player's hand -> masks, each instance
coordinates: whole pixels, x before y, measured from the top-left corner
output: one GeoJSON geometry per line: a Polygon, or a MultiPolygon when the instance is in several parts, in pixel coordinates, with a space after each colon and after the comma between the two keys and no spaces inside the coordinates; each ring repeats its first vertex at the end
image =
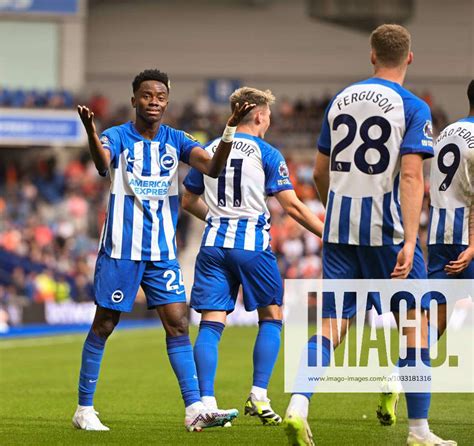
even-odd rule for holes
{"type": "Polygon", "coordinates": [[[447,274],[451,276],[454,276],[459,274],[467,268],[474,257],[474,247],[469,247],[460,253],[456,261],[451,261],[446,265],[444,269],[447,274]]]}
{"type": "Polygon", "coordinates": [[[230,126],[234,127],[238,125],[241,121],[250,111],[256,107],[256,104],[250,104],[246,101],[241,107],[239,103],[236,103],[234,110],[231,116],[228,120],[227,125],[230,126]]]}
{"type": "Polygon", "coordinates": [[[94,121],[94,113],[90,111],[89,107],[78,105],[77,110],[83,124],[88,135],[92,135],[92,134],[96,133],[96,129],[94,121]]]}
{"type": "Polygon", "coordinates": [[[415,244],[409,243],[405,243],[403,247],[399,252],[397,256],[397,262],[391,276],[394,279],[403,279],[407,278],[413,266],[413,261],[415,248],[415,244]]]}

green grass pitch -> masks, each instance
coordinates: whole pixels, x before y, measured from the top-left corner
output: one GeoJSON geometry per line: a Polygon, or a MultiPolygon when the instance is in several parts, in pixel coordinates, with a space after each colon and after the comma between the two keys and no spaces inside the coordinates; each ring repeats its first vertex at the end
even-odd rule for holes
{"type": "MultiPolygon", "coordinates": [[[[257,419],[243,416],[243,405],[250,389],[252,370],[252,350],[257,328],[229,328],[225,330],[220,347],[220,366],[218,370],[216,386],[218,400],[222,408],[236,407],[242,412],[232,428],[216,428],[197,433],[187,433],[183,425],[184,411],[178,388],[166,355],[163,330],[159,328],[116,331],[107,344],[95,401],[95,405],[103,422],[111,428],[111,432],[88,432],[75,430],[70,423],[76,404],[76,390],[82,345],[85,335],[73,335],[34,339],[0,341],[0,445],[188,445],[284,445],[287,440],[281,427],[263,427],[257,419]]],[[[403,397],[399,408],[399,421],[395,427],[379,427],[375,414],[378,396],[374,394],[321,394],[313,398],[309,419],[317,445],[404,445],[406,440],[406,408],[403,397]]],[[[459,445],[474,445],[474,406],[472,394],[434,394],[430,416],[431,428],[442,437],[456,439],[459,445]]],[[[283,416],[290,396],[283,393],[283,354],[281,353],[271,383],[269,394],[274,409],[283,416]]]]}

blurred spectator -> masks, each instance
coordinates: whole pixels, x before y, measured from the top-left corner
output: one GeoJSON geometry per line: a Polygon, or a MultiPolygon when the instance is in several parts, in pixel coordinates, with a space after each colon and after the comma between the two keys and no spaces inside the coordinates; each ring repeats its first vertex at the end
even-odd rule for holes
{"type": "Polygon", "coordinates": [[[64,109],[70,108],[74,106],[75,101],[72,93],[64,90],[51,90],[43,91],[18,89],[14,90],[0,87],[0,107],[29,108],[41,108],[64,109]]]}
{"type": "Polygon", "coordinates": [[[109,102],[107,98],[103,95],[99,93],[95,93],[89,101],[89,106],[91,110],[94,114],[96,119],[102,122],[105,119],[109,116],[109,102]]]}

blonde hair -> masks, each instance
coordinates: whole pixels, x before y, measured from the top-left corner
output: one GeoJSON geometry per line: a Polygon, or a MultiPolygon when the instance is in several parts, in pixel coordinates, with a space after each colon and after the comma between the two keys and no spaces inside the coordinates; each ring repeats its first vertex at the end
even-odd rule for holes
{"type": "Polygon", "coordinates": [[[411,45],[411,36],[407,29],[400,25],[392,24],[384,24],[376,28],[372,33],[370,37],[370,43],[372,48],[375,53],[377,61],[382,65],[391,68],[397,67],[401,65],[407,57],[409,53],[411,45]]]}
{"type": "MultiPolygon", "coordinates": [[[[258,106],[267,105],[269,106],[275,102],[275,97],[269,89],[263,91],[255,88],[244,86],[234,91],[229,98],[231,106],[231,110],[233,111],[237,103],[241,105],[246,102],[250,104],[256,104],[258,108],[258,106]]],[[[242,123],[250,121],[251,119],[252,112],[251,112],[243,118],[242,123]]]]}

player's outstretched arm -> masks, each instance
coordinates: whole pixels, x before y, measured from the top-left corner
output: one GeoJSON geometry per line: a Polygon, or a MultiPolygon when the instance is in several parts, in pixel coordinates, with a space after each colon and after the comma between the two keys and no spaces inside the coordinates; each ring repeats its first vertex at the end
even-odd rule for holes
{"type": "Polygon", "coordinates": [[[190,155],[189,164],[198,170],[202,173],[212,177],[217,178],[225,167],[228,157],[230,153],[235,132],[238,125],[241,121],[256,105],[245,102],[242,106],[237,103],[230,118],[228,120],[227,124],[220,142],[213,157],[207,152],[198,148],[193,149],[190,155]]]}
{"type": "Polygon", "coordinates": [[[466,269],[474,258],[474,203],[472,203],[470,207],[469,220],[469,244],[467,248],[459,254],[457,260],[449,262],[444,268],[447,274],[453,276],[459,274],[466,269]]]}
{"type": "Polygon", "coordinates": [[[411,270],[413,265],[413,260],[417,239],[424,192],[423,163],[423,159],[421,154],[405,154],[401,160],[400,185],[400,201],[404,230],[404,245],[397,257],[397,262],[393,271],[390,277],[402,279],[407,277],[411,270]]]}
{"type": "Polygon", "coordinates": [[[110,164],[110,152],[106,149],[104,149],[96,132],[96,129],[94,121],[94,113],[90,111],[88,107],[84,106],[78,105],[78,112],[87,134],[90,153],[93,161],[99,173],[103,175],[107,170],[110,164]]]}
{"type": "Polygon", "coordinates": [[[319,237],[322,237],[323,226],[323,222],[316,216],[312,212],[304,203],[299,200],[294,190],[284,190],[275,194],[275,196],[283,208],[288,214],[290,216],[300,224],[311,232],[319,237]]]}
{"type": "Polygon", "coordinates": [[[326,208],[329,186],[329,171],[330,157],[318,151],[316,157],[315,166],[313,174],[313,178],[315,182],[320,199],[324,206],[326,208]]]}
{"type": "Polygon", "coordinates": [[[183,194],[181,204],[184,209],[199,219],[204,221],[206,220],[206,216],[208,212],[208,207],[204,201],[200,196],[189,191],[185,190],[183,194]]]}

